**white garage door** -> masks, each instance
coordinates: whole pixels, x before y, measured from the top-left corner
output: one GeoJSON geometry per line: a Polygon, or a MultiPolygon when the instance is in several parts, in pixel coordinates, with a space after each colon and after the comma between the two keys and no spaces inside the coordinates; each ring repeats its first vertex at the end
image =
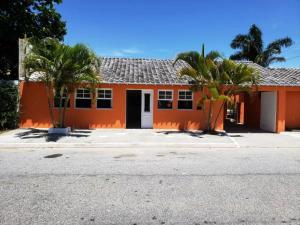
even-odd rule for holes
{"type": "Polygon", "coordinates": [[[261,104],[260,123],[260,128],[263,130],[267,131],[276,132],[276,122],[277,102],[277,92],[261,92],[261,104]]]}

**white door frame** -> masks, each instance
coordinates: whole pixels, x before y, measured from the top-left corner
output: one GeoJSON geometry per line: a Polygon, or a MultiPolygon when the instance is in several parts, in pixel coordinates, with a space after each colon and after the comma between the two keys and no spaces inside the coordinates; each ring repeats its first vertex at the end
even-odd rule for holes
{"type": "Polygon", "coordinates": [[[141,94],[142,99],[141,110],[141,128],[153,128],[153,90],[141,90],[142,92],[142,96],[141,94]],[[145,112],[145,94],[150,94],[149,105],[150,108],[148,112],[145,112]]]}

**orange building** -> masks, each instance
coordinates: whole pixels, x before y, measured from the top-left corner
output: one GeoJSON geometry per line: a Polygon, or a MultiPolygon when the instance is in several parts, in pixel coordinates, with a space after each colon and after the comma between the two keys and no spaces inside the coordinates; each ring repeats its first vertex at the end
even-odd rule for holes
{"type": "MultiPolygon", "coordinates": [[[[69,106],[66,114],[66,125],[75,128],[153,128],[176,129],[204,129],[206,125],[206,113],[203,108],[197,106],[197,102],[202,98],[199,92],[190,92],[191,80],[178,77],[178,70],[183,64],[179,61],[174,67],[172,60],[137,59],[115,58],[103,58],[101,69],[102,83],[98,85],[94,95],[89,89],[79,88],[71,95],[69,106]]],[[[300,70],[292,69],[266,69],[249,62],[244,62],[256,68],[260,73],[262,78],[256,94],[250,97],[246,94],[242,94],[237,97],[239,116],[239,121],[244,123],[251,127],[260,128],[278,133],[288,128],[300,128],[300,70]]],[[[43,83],[32,81],[20,81],[20,96],[21,106],[20,127],[26,128],[31,127],[51,127],[46,92],[43,83]]],[[[216,122],[216,129],[223,130],[224,120],[222,112],[216,122]]],[[[214,112],[218,111],[222,104],[216,103],[214,112]]],[[[213,121],[217,118],[215,113],[213,121]]]]}

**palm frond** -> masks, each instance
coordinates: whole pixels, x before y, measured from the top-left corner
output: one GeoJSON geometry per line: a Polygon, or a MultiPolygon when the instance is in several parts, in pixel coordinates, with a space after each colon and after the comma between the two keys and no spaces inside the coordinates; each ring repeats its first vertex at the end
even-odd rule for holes
{"type": "Polygon", "coordinates": [[[234,49],[241,49],[245,48],[245,46],[249,44],[250,40],[249,41],[249,37],[248,35],[238,34],[232,41],[230,46],[234,49]]]}
{"type": "Polygon", "coordinates": [[[239,49],[241,50],[230,56],[230,59],[237,60],[249,60],[254,62],[264,67],[268,67],[272,62],[276,62],[276,59],[273,59],[275,54],[276,55],[280,54],[283,47],[290,47],[293,43],[292,39],[289,37],[278,39],[272,42],[264,49],[264,44],[262,38],[262,32],[254,23],[250,28],[248,34],[239,34],[232,40],[231,47],[234,49],[239,49]]]}
{"type": "Polygon", "coordinates": [[[257,52],[262,52],[263,47],[262,34],[261,30],[254,24],[250,27],[249,32],[249,34],[248,35],[251,41],[251,45],[256,51],[257,52]]]}
{"type": "Polygon", "coordinates": [[[284,47],[290,47],[293,43],[292,39],[290,37],[286,37],[284,38],[278,39],[272,42],[267,46],[266,50],[272,53],[273,54],[280,54],[281,52],[281,48],[284,47]]]}
{"type": "Polygon", "coordinates": [[[223,58],[221,54],[222,53],[220,53],[217,51],[210,51],[206,56],[206,58],[208,58],[212,60],[222,59],[223,58]]]}
{"type": "Polygon", "coordinates": [[[178,72],[180,77],[187,76],[191,77],[193,79],[197,80],[199,79],[198,72],[194,69],[192,67],[188,66],[189,67],[184,67],[179,70],[178,72]]]}
{"type": "Polygon", "coordinates": [[[267,62],[269,64],[276,62],[284,62],[287,60],[283,57],[270,57],[267,62]]]}
{"type": "Polygon", "coordinates": [[[199,53],[195,51],[191,51],[189,52],[185,52],[178,54],[174,61],[173,65],[175,65],[177,61],[181,60],[185,62],[191,67],[195,70],[198,71],[198,66],[201,57],[199,53]]]}

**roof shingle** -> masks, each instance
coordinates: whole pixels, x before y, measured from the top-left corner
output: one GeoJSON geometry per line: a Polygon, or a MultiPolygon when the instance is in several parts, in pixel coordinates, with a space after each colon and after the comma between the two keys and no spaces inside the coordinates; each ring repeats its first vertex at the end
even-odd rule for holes
{"type": "Polygon", "coordinates": [[[119,58],[102,58],[101,69],[101,73],[104,83],[116,83],[139,84],[160,84],[185,85],[190,84],[192,80],[188,77],[179,78],[178,73],[179,68],[185,66],[184,62],[179,62],[173,67],[173,60],[142,59],[119,58]]]}
{"type": "MultiPolygon", "coordinates": [[[[116,83],[139,84],[153,84],[184,85],[188,85],[192,83],[192,80],[188,77],[179,78],[178,73],[178,69],[186,65],[183,61],[178,61],[174,67],[173,64],[173,60],[143,59],[119,58],[102,58],[101,71],[104,83],[116,83]]],[[[248,61],[237,61],[237,63],[242,63],[254,68],[260,73],[260,80],[259,85],[272,86],[300,86],[300,69],[274,68],[265,68],[255,63],[248,61]]]]}

